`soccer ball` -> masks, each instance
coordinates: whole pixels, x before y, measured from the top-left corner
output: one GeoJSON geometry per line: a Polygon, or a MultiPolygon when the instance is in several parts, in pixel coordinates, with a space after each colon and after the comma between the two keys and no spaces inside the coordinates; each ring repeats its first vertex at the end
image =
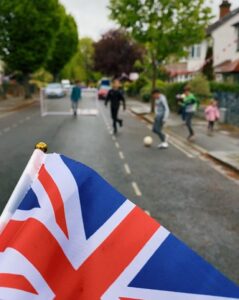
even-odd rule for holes
{"type": "Polygon", "coordinates": [[[148,136],[144,138],[144,146],[147,147],[151,147],[153,143],[153,141],[152,137],[148,136]]]}

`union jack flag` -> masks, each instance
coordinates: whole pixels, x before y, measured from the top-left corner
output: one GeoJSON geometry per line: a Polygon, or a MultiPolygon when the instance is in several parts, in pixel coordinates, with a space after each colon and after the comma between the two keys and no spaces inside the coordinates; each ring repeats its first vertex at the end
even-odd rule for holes
{"type": "Polygon", "coordinates": [[[197,255],[159,224],[114,189],[94,171],[82,164],[57,154],[47,154],[36,177],[15,213],[0,237],[0,300],[120,300],[214,300],[239,299],[239,288],[227,279],[197,255]]]}

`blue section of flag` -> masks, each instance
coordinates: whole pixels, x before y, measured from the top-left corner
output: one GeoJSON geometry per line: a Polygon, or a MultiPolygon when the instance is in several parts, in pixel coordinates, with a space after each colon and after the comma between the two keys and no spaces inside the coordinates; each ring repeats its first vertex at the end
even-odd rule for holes
{"type": "Polygon", "coordinates": [[[239,289],[237,286],[222,275],[215,269],[185,245],[172,235],[171,234],[159,248],[140,272],[130,284],[131,287],[150,289],[184,293],[199,294],[204,295],[234,298],[239,298],[239,289]]]}
{"type": "Polygon", "coordinates": [[[31,188],[27,193],[26,195],[19,206],[18,210],[26,210],[24,211],[30,210],[36,208],[40,208],[40,206],[37,198],[35,194],[31,188]]]}
{"type": "Polygon", "coordinates": [[[73,175],[78,186],[80,199],[85,230],[86,235],[87,239],[97,231],[118,209],[127,199],[119,193],[112,187],[101,177],[94,171],[88,167],[80,163],[74,161],[64,156],[61,156],[62,159],[67,166],[70,170],[73,175]]]}

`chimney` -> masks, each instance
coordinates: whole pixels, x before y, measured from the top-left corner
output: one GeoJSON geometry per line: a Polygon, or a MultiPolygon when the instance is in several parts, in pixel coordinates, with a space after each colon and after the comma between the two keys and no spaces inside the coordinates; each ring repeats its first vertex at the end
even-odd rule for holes
{"type": "Polygon", "coordinates": [[[231,9],[231,4],[232,3],[228,2],[228,0],[223,0],[221,5],[220,6],[220,19],[221,19],[227,15],[231,12],[230,7],[231,9]]]}

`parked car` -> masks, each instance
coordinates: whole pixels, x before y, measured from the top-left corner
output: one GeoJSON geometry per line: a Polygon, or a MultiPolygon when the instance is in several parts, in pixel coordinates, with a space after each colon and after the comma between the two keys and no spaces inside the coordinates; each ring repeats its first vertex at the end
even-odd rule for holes
{"type": "Polygon", "coordinates": [[[62,98],[66,96],[66,93],[64,89],[60,83],[51,83],[46,87],[45,92],[46,97],[51,98],[62,98]]]}
{"type": "Polygon", "coordinates": [[[110,89],[111,89],[110,80],[108,79],[102,79],[100,82],[98,92],[98,99],[101,100],[105,100],[110,89]]]}

